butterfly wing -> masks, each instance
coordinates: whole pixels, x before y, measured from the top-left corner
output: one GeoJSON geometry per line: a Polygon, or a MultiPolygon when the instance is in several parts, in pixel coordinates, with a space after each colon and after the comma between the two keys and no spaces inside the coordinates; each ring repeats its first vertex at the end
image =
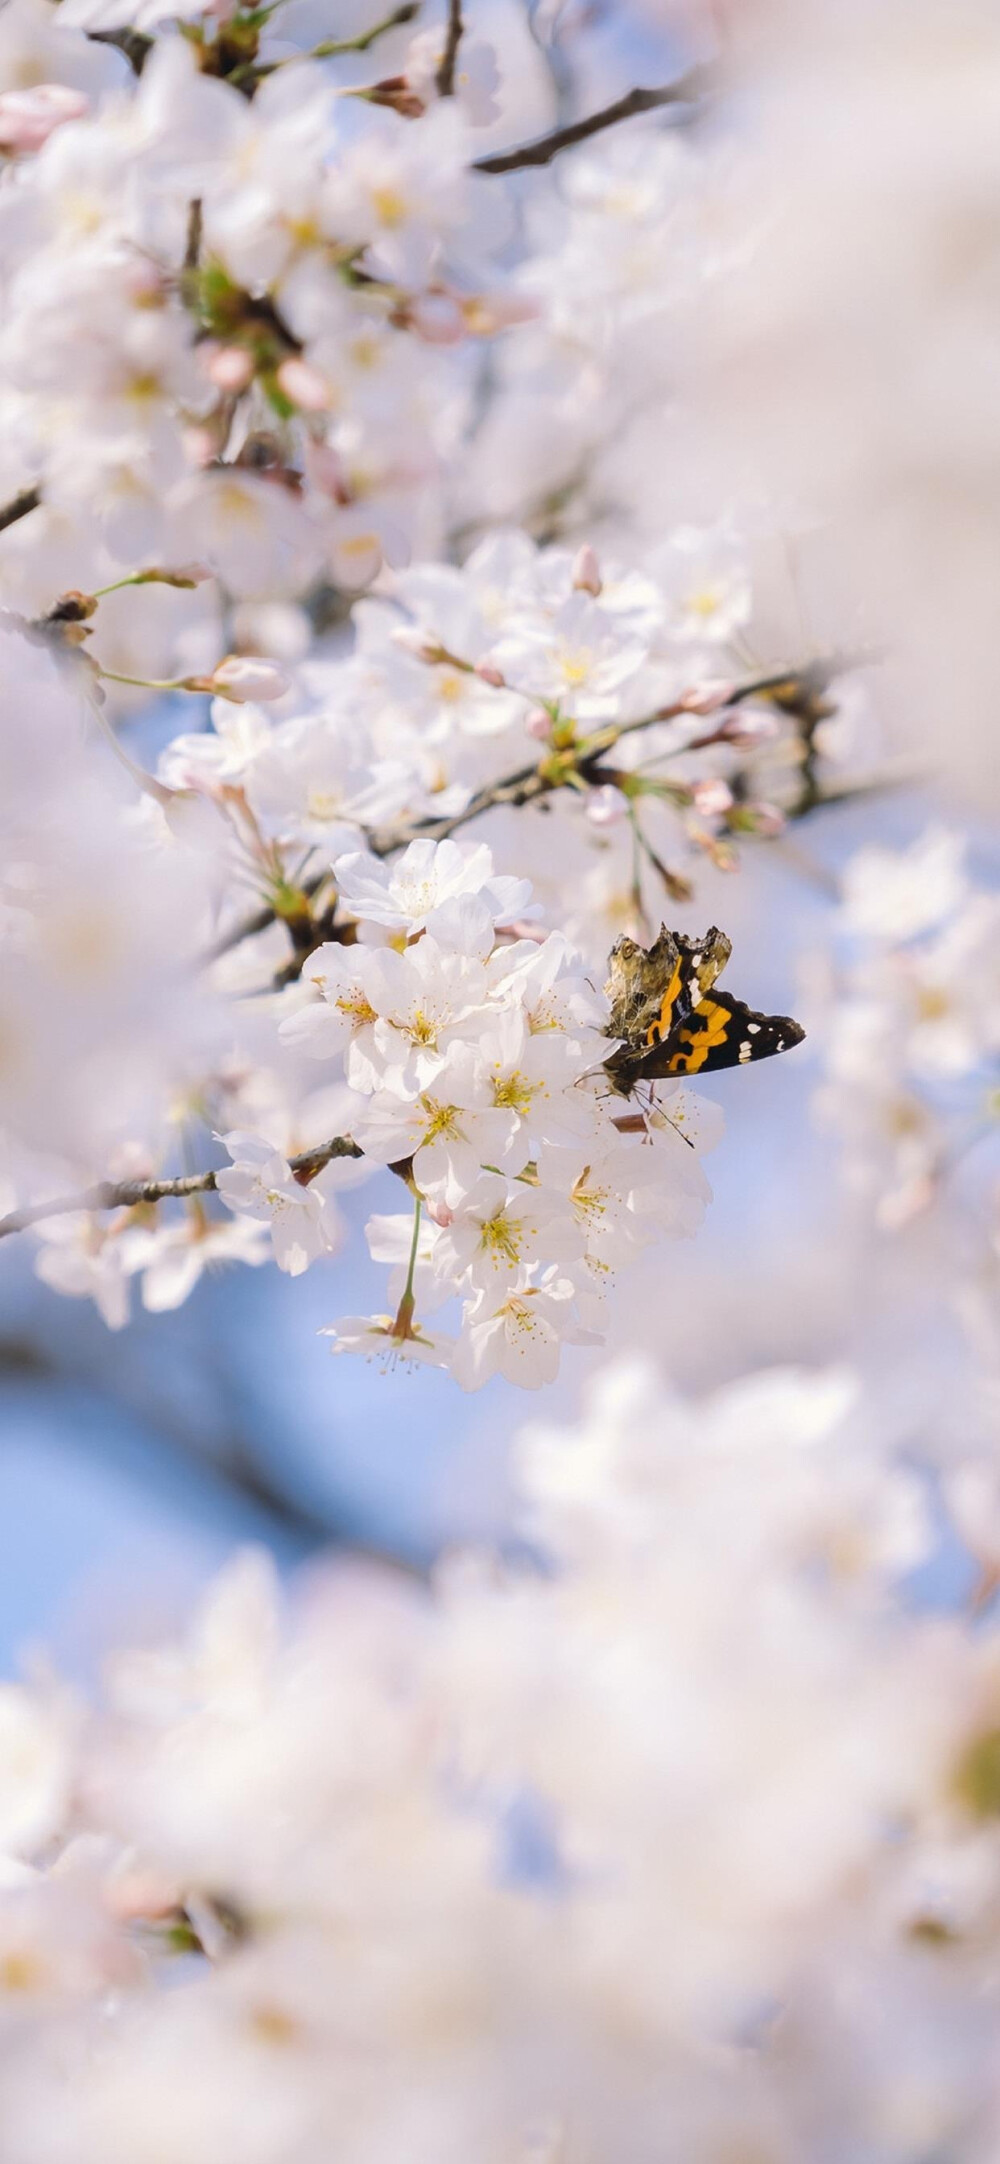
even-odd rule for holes
{"type": "Polygon", "coordinates": [[[710,992],[731,954],[731,942],[715,927],[711,927],[701,940],[680,933],[672,935],[676,958],[672,972],[663,990],[658,1012],[645,1033],[645,1043],[650,1046],[668,1040],[682,1023],[687,1021],[710,992]]]}
{"type": "Polygon", "coordinates": [[[714,989],[695,1006],[689,1016],[678,1018],[667,1039],[642,1061],[641,1078],[674,1077],[713,1072],[776,1055],[802,1042],[805,1032],[791,1017],[764,1015],[727,994],[714,989]]]}

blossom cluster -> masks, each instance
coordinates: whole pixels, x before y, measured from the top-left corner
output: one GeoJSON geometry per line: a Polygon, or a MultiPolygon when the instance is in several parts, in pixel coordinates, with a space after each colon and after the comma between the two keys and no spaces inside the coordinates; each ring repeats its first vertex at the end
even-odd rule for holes
{"type": "Polygon", "coordinates": [[[1000,898],[973,880],[967,865],[967,846],[960,835],[938,826],[900,852],[873,846],[852,857],[844,874],[839,918],[846,960],[816,983],[827,1074],[816,1100],[821,1119],[842,1137],[848,1179],[885,1230],[898,1229],[931,1207],[967,1154],[996,1131],[1000,1045],[1000,978],[997,966],[1000,898]]]}
{"type": "MultiPolygon", "coordinates": [[[[698,1155],[715,1139],[714,1115],[675,1089],[633,1111],[613,1110],[607,1075],[606,955],[623,922],[643,933],[689,886],[660,853],[677,844],[728,863],[729,836],[780,829],[781,813],[752,796],[755,763],[822,761],[829,703],[800,688],[808,733],[717,670],[747,603],[735,573],[701,590],[599,563],[596,556],[503,533],[480,545],[463,567],[414,565],[357,608],[357,647],[345,657],[304,661],[291,680],[270,662],[233,654],[197,683],[214,692],[211,730],[172,737],[153,776],[137,765],[106,721],[99,602],[78,596],[33,625],[8,619],[12,675],[54,700],[67,758],[10,799],[11,838],[34,894],[32,942],[23,978],[26,1084],[6,1104],[14,1200],[34,1202],[77,1181],[163,1179],[185,1136],[222,1137],[234,1162],[208,1182],[241,1221],[220,1220],[198,1192],[175,1204],[136,1193],[111,1217],[82,1208],[44,1224],[38,1273],[58,1291],[93,1296],[113,1328],[127,1321],[133,1279],[153,1311],[178,1303],[214,1261],[262,1262],[269,1248],[292,1275],[340,1246],[345,1230],[335,1195],[381,1164],[403,1172],[419,1221],[377,1216],[369,1230],[373,1256],[394,1265],[390,1314],[338,1330],[335,1342],[446,1363],[468,1385],[496,1370],[536,1384],[554,1374],[561,1341],[599,1333],[612,1272],[655,1231],[693,1231],[708,1194],[698,1155]],[[60,923],[59,892],[86,877],[79,856],[121,830],[123,887],[104,875],[99,969],[85,980],[94,1067],[78,1056],[66,1116],[36,1078],[54,1057],[41,954],[60,923]],[[157,1009],[132,1102],[102,1086],[123,970],[149,911],[155,911],[164,968],[139,980],[157,1009]],[[248,887],[268,899],[265,928],[240,922],[248,887]],[[462,1305],[459,1333],[425,1324],[456,1293],[462,1305]],[[475,820],[494,843],[431,836],[475,820]],[[537,883],[498,870],[493,862],[539,865],[537,883]],[[331,1135],[347,1146],[312,1156],[331,1135]]],[[[21,756],[11,705],[11,764],[21,756]]]]}
{"type": "MultiPolygon", "coordinates": [[[[449,1366],[462,1383],[474,1388],[496,1370],[528,1386],[553,1379],[562,1340],[600,1329],[607,1280],[655,1231],[693,1232],[709,1193],[698,1154],[712,1130],[676,1084],[649,1115],[616,1114],[606,1072],[608,1005],[561,933],[541,934],[524,915],[531,905],[528,882],[495,875],[488,847],[414,841],[392,867],[364,854],[348,855],[334,865],[339,894],[362,936],[318,948],[303,972],[304,1001],[280,1025],[280,1034],[313,1056],[343,1058],[346,1082],[357,1100],[349,1131],[368,1161],[402,1171],[417,1200],[411,1218],[377,1216],[367,1227],[372,1255],[397,1265],[390,1283],[395,1313],[337,1324],[335,1346],[391,1349],[449,1366]],[[463,1302],[461,1332],[455,1344],[422,1322],[456,1291],[463,1302]]],[[[233,1199],[232,1174],[219,1179],[225,1200],[233,1199]]]]}
{"type": "Polygon", "coordinates": [[[997,1625],[921,1613],[909,1590],[941,1533],[918,1463],[886,1447],[876,1415],[847,1375],[770,1372],[688,1404],[642,1362],[606,1373],[575,1430],[534,1429],[518,1443],[521,1562],[455,1555],[431,1587],[343,1560],[313,1572],[287,1609],[261,1552],[231,1564],[179,1640],[116,1654],[99,1711],[49,1677],[0,1691],[0,2113],[6,2164],[195,2164],[235,2155],[259,2164],[307,2164],[330,2149],[359,2164],[414,2146],[430,2159],[612,2158],[670,2154],[701,2164],[749,2151],[780,2163],[864,2154],[873,2164],[984,2163],[999,2139],[994,1972],[1000,1878],[997,1625]]]}
{"type": "MultiPolygon", "coordinates": [[[[198,11],[189,36],[156,34],[178,11],[161,11],[150,48],[137,83],[121,53],[88,37],[109,34],[100,0],[14,1],[5,16],[10,89],[0,89],[0,138],[8,127],[0,237],[4,494],[36,487],[42,507],[4,546],[2,576],[7,599],[31,609],[54,599],[61,583],[89,589],[142,561],[205,561],[233,597],[272,600],[317,586],[363,587],[383,557],[439,539],[442,464],[460,434],[472,385],[457,348],[493,333],[524,306],[506,301],[492,260],[507,231],[503,186],[472,170],[476,118],[492,116],[490,100],[437,99],[371,100],[329,64],[289,47],[260,50],[260,16],[198,11]],[[63,97],[18,92],[40,78],[63,97]]],[[[190,612],[182,610],[174,638],[189,639],[190,612]]]]}

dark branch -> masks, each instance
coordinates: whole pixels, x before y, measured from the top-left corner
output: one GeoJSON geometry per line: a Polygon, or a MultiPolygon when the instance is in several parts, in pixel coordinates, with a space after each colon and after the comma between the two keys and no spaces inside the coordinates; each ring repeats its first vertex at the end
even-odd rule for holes
{"type": "Polygon", "coordinates": [[[519,170],[547,165],[562,151],[621,121],[673,104],[690,103],[702,94],[706,86],[705,73],[696,70],[672,84],[654,88],[636,88],[603,109],[521,146],[476,160],[473,169],[489,174],[500,175],[519,170]]]}
{"type": "MultiPolygon", "coordinates": [[[[160,1180],[105,1181],[71,1195],[16,1210],[0,1219],[0,1238],[21,1231],[50,1218],[79,1211],[95,1212],[155,1203],[165,1199],[182,1199],[216,1190],[217,1181],[215,1169],[200,1174],[160,1180]]],[[[289,1159],[290,1169],[304,1186],[333,1160],[346,1157],[359,1159],[364,1153],[349,1137],[337,1136],[326,1143],[289,1159]]]]}
{"type": "Polygon", "coordinates": [[[22,490],[0,510],[0,531],[4,530],[40,506],[41,496],[39,488],[34,486],[22,490]]]}
{"type": "Polygon", "coordinates": [[[449,0],[447,32],[441,62],[436,75],[436,86],[439,94],[442,98],[454,95],[455,74],[458,51],[463,32],[462,0],[449,0]]]}
{"type": "Polygon", "coordinates": [[[155,41],[133,28],[121,27],[112,29],[90,31],[86,33],[90,41],[103,43],[120,51],[128,61],[137,77],[141,75],[155,41]]]}

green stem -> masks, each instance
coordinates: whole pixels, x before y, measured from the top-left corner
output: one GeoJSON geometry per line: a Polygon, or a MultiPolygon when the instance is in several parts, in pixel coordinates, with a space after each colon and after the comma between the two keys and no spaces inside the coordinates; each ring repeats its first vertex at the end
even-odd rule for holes
{"type": "Polygon", "coordinates": [[[411,1329],[415,1306],[413,1287],[418,1250],[422,1211],[422,1199],[419,1194],[415,1197],[414,1220],[406,1281],[393,1326],[393,1337],[407,1338],[413,1333],[411,1329]]]}
{"type": "Polygon", "coordinates": [[[367,31],[354,37],[340,40],[331,39],[323,41],[311,50],[309,57],[318,58],[334,57],[355,52],[364,53],[385,33],[415,19],[419,11],[419,0],[407,0],[407,3],[397,8],[367,31]]]}
{"type": "Polygon", "coordinates": [[[151,679],[141,679],[131,675],[123,674],[100,667],[101,678],[119,683],[140,688],[171,690],[182,690],[192,688],[188,679],[159,680],[151,679]]]}
{"type": "Polygon", "coordinates": [[[323,59],[356,53],[365,53],[385,32],[414,20],[419,11],[420,0],[407,0],[407,4],[402,5],[367,31],[351,38],[323,40],[304,54],[297,54],[289,59],[266,62],[249,61],[230,74],[230,82],[238,83],[244,80],[254,83],[284,66],[289,65],[292,58],[323,59]]]}

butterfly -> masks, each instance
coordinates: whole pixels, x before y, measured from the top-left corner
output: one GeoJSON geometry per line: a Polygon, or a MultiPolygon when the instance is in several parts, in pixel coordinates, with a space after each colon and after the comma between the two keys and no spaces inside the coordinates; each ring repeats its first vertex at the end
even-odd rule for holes
{"type": "Polygon", "coordinates": [[[611,952],[606,990],[611,1005],[607,1034],[620,1042],[604,1064],[613,1088],[627,1097],[640,1082],[710,1072],[747,1063],[790,1049],[802,1041],[805,1032],[793,1018],[761,1014],[714,987],[731,954],[731,941],[714,926],[699,940],[662,928],[648,950],[627,936],[619,937],[611,952]]]}

